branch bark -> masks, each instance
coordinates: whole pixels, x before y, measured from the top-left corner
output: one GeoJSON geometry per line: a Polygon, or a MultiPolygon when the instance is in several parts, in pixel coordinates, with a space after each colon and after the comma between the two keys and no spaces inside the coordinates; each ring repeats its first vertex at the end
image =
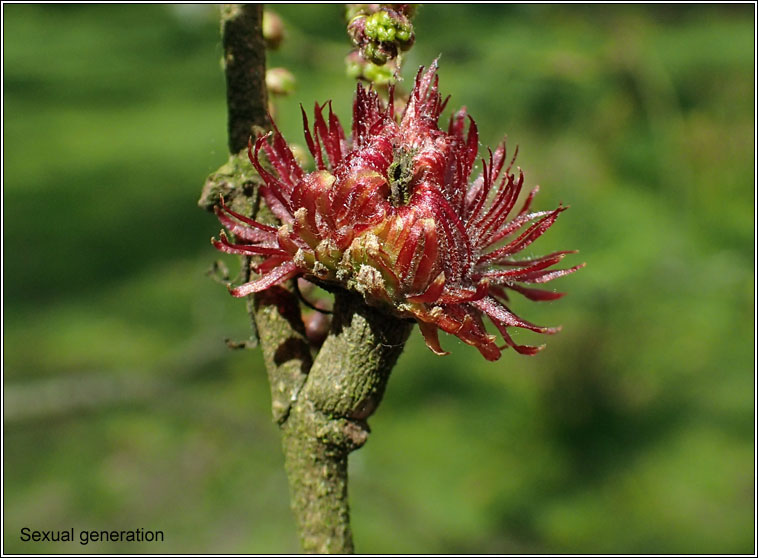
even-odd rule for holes
{"type": "MultiPolygon", "coordinates": [[[[260,342],[271,390],[273,417],[280,426],[292,505],[304,551],[315,553],[353,553],[347,489],[347,455],[365,443],[369,432],[367,420],[381,401],[390,372],[401,352],[412,325],[367,306],[359,296],[343,291],[336,293],[331,331],[314,361],[305,332],[298,299],[291,288],[276,286],[248,298],[248,309],[253,329],[260,342]]],[[[222,195],[236,211],[265,222],[276,223],[272,214],[261,204],[258,192],[259,178],[247,159],[246,148],[250,136],[268,127],[265,81],[265,47],[261,32],[262,4],[229,4],[222,8],[221,25],[227,88],[228,122],[230,158],[228,162],[207,179],[198,205],[212,211],[222,195]]],[[[243,258],[243,280],[249,280],[251,274],[250,259],[243,258]]]]}
{"type": "Polygon", "coordinates": [[[245,148],[251,135],[254,135],[254,126],[267,127],[267,92],[265,84],[265,44],[261,33],[263,8],[262,4],[227,4],[222,6],[221,21],[221,30],[224,53],[224,63],[227,89],[228,129],[229,149],[231,153],[237,153],[245,148]]]}
{"type": "Polygon", "coordinates": [[[347,455],[365,443],[369,433],[367,420],[380,403],[391,371],[402,351],[412,324],[386,315],[368,306],[356,295],[344,292],[336,294],[332,328],[319,353],[287,422],[282,426],[286,466],[291,492],[292,505],[298,525],[303,548],[306,552],[347,554],[354,551],[350,527],[347,488],[347,455]]]}

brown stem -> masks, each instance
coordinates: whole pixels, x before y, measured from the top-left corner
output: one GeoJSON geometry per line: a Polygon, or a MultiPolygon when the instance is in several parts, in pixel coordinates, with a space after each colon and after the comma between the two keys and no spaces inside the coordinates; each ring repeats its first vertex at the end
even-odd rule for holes
{"type": "MultiPolygon", "coordinates": [[[[248,159],[246,148],[251,135],[270,126],[266,112],[265,63],[265,46],[261,31],[263,7],[259,4],[227,4],[221,8],[221,27],[227,87],[228,123],[230,159],[206,180],[199,203],[206,210],[213,211],[221,197],[238,212],[274,225],[276,219],[265,206],[261,207],[258,187],[260,179],[248,159]]],[[[253,331],[257,333],[262,348],[272,395],[272,411],[275,420],[280,424],[286,419],[291,405],[305,380],[312,363],[312,359],[301,316],[298,300],[291,290],[283,287],[276,287],[248,298],[248,310],[253,331]]],[[[249,281],[251,272],[249,258],[242,258],[242,280],[249,281]]]]}
{"type": "Polygon", "coordinates": [[[229,153],[237,153],[246,147],[250,136],[254,134],[253,126],[267,127],[267,92],[265,84],[265,45],[261,31],[263,8],[262,4],[227,4],[222,7],[221,24],[227,92],[229,153]]]}
{"type": "MultiPolygon", "coordinates": [[[[247,301],[253,328],[258,333],[272,394],[272,412],[281,429],[286,468],[290,485],[291,501],[303,547],[306,552],[331,553],[349,553],[353,551],[347,492],[347,455],[364,444],[369,432],[366,420],[374,411],[382,398],[390,372],[402,350],[411,328],[410,324],[367,306],[360,297],[342,291],[335,295],[335,307],[331,331],[314,361],[305,333],[298,300],[291,290],[280,285],[253,296],[247,301]]],[[[275,217],[260,202],[258,187],[260,180],[247,159],[245,150],[250,136],[258,129],[268,127],[265,82],[265,49],[261,33],[262,5],[231,5],[223,6],[221,16],[227,89],[230,160],[206,180],[199,206],[212,211],[222,195],[236,211],[273,224],[275,217]]],[[[243,258],[243,280],[250,277],[250,261],[243,258]]]]}

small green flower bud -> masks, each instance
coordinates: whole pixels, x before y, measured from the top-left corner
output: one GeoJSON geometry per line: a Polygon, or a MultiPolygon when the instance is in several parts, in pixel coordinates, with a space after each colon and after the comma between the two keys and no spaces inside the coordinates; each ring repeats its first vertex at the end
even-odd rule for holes
{"type": "Polygon", "coordinates": [[[350,53],[345,59],[346,65],[346,72],[348,76],[357,79],[372,82],[375,86],[386,87],[396,82],[396,76],[399,70],[396,59],[387,61],[387,63],[380,65],[375,64],[365,59],[358,50],[350,53]]]}
{"type": "Polygon", "coordinates": [[[390,54],[385,51],[379,46],[372,43],[368,43],[364,48],[362,52],[364,57],[369,61],[375,64],[380,65],[385,64],[390,57],[390,54]]]}
{"type": "Polygon", "coordinates": [[[396,81],[395,73],[397,69],[396,65],[392,61],[380,66],[379,66],[367,61],[363,74],[365,79],[379,86],[386,86],[392,84],[396,81]]]}
{"type": "Polygon", "coordinates": [[[383,4],[374,9],[374,5],[353,5],[352,9],[348,8],[348,15],[353,15],[349,20],[347,31],[350,37],[365,59],[377,65],[383,65],[389,60],[396,58],[400,51],[406,51],[411,47],[415,39],[412,25],[406,13],[408,5],[395,5],[383,4]]]}

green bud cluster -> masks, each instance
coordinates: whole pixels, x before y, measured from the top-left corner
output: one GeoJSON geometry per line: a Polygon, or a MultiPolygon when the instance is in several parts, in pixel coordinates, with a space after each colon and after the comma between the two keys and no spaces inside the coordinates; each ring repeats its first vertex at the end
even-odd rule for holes
{"type": "Polygon", "coordinates": [[[386,11],[382,10],[371,15],[366,18],[365,31],[366,36],[371,40],[377,42],[396,42],[402,50],[406,50],[413,36],[413,27],[409,22],[394,18],[386,11]]]}
{"type": "Polygon", "coordinates": [[[412,25],[405,9],[396,9],[391,5],[357,5],[349,6],[347,11],[349,18],[348,33],[361,54],[367,61],[380,66],[397,57],[400,52],[406,51],[413,45],[415,38],[412,25]]]}

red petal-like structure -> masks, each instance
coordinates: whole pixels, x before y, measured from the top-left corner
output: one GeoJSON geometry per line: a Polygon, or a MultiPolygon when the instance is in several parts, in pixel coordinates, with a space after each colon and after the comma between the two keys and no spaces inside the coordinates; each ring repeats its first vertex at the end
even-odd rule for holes
{"type": "Polygon", "coordinates": [[[299,165],[277,127],[249,147],[249,158],[262,179],[261,195],[282,224],[279,229],[253,221],[221,204],[217,209],[219,220],[238,241],[233,243],[223,234],[212,243],[222,252],[263,257],[258,279],[231,289],[234,296],[244,296],[297,276],[362,293],[367,303],[400,317],[415,318],[430,350],[445,355],[437,337],[440,329],[479,349],[487,360],[497,360],[506,346],[529,356],[543,348],[516,344],[507,329],[514,327],[550,334],[558,329],[537,326],[515,315],[509,308],[508,289],[536,302],[554,300],[565,294],[530,287],[579,270],[584,264],[564,269],[551,268],[573,251],[562,251],[535,258],[517,257],[551,227],[563,210],[529,212],[537,187],[528,194],[519,209],[515,209],[525,180],[522,171],[512,172],[515,156],[507,163],[505,142],[482,160],[482,172],[469,182],[478,154],[478,131],[475,123],[463,108],[452,116],[446,132],[437,125],[445,104],[439,92],[436,61],[428,70],[420,69],[404,111],[396,117],[394,102],[383,103],[375,91],[358,84],[353,110],[352,136],[348,139],[330,104],[315,105],[312,128],[303,109],[304,137],[318,169],[307,174],[299,165]],[[494,324],[506,343],[501,347],[484,326],[485,315],[494,324]]]}

